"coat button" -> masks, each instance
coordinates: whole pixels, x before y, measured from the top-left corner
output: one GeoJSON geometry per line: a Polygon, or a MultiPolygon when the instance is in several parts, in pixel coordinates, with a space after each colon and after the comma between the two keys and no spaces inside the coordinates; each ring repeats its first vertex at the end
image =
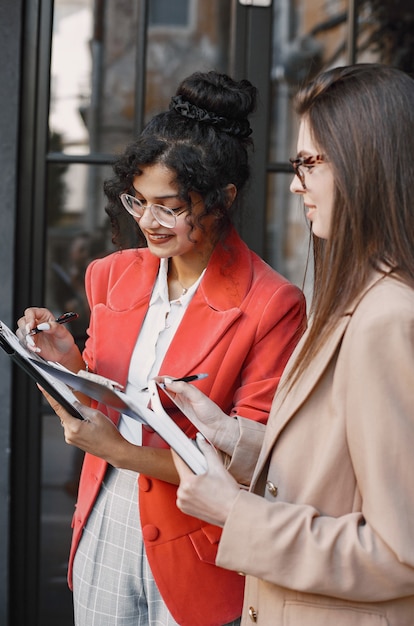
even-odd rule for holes
{"type": "Polygon", "coordinates": [[[138,480],[139,489],[144,492],[147,492],[151,490],[152,486],[152,480],[146,476],[141,474],[138,480]]]}
{"type": "Polygon", "coordinates": [[[276,497],[278,494],[278,489],[274,484],[273,482],[269,481],[267,481],[266,484],[268,490],[270,494],[274,497],[276,497]]]}
{"type": "Polygon", "coordinates": [[[151,542],[156,541],[158,538],[160,533],[158,528],[154,525],[150,524],[143,526],[142,531],[144,540],[151,542]]]}
{"type": "Polygon", "coordinates": [[[256,609],[253,608],[255,607],[250,606],[248,611],[251,621],[255,623],[257,622],[257,614],[258,616],[256,609]]]}

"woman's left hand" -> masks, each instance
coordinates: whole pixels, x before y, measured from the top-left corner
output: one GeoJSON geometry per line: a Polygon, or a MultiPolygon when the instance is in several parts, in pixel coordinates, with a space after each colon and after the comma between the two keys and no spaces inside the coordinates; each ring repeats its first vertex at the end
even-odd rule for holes
{"type": "Polygon", "coordinates": [[[116,467],[123,455],[124,448],[128,446],[128,442],[124,439],[110,419],[101,412],[78,403],[77,407],[79,411],[85,419],[80,420],[72,416],[51,396],[42,387],[41,390],[46,399],[59,418],[64,429],[65,441],[69,444],[77,447],[84,451],[99,457],[116,467]]]}
{"type": "Polygon", "coordinates": [[[238,484],[224,467],[214,448],[203,439],[196,440],[207,460],[208,466],[207,472],[201,475],[195,475],[178,455],[172,451],[174,462],[180,477],[180,483],[177,493],[177,505],[180,510],[187,514],[194,516],[212,524],[223,527],[234,502],[239,492],[240,488],[238,484]]]}

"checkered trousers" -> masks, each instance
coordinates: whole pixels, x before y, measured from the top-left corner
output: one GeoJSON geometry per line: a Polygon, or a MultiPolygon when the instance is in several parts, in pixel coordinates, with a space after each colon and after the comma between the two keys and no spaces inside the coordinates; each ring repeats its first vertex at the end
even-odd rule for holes
{"type": "MultiPolygon", "coordinates": [[[[107,473],[99,495],[82,536],[74,561],[73,578],[74,612],[76,626],[179,626],[166,607],[154,580],[146,557],[139,518],[137,484],[137,474],[131,471],[110,468],[107,473]]],[[[226,626],[238,626],[241,620],[236,620],[226,626]]]]}

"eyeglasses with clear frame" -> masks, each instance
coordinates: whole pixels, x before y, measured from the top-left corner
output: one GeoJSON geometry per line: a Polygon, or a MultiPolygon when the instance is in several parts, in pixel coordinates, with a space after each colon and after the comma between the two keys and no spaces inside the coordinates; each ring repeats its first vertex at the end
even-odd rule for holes
{"type": "Polygon", "coordinates": [[[304,190],[306,191],[307,189],[305,181],[305,172],[302,168],[309,168],[309,170],[316,165],[326,162],[326,157],[322,154],[318,155],[313,155],[305,157],[298,157],[289,159],[295,174],[299,179],[301,183],[304,190]]]}
{"type": "Polygon", "coordinates": [[[188,206],[184,208],[180,207],[173,209],[158,204],[144,203],[136,197],[126,193],[122,193],[119,197],[124,207],[128,212],[129,214],[138,219],[142,218],[144,212],[148,207],[150,210],[152,215],[159,224],[167,228],[174,228],[176,225],[177,217],[183,213],[190,210],[188,206]]]}

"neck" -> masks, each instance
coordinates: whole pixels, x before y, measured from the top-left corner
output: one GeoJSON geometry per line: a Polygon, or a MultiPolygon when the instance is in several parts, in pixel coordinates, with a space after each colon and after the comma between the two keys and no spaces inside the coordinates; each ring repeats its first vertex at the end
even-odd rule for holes
{"type": "Polygon", "coordinates": [[[178,297],[186,293],[191,286],[196,282],[207,265],[210,256],[207,258],[199,259],[198,263],[193,262],[189,264],[184,263],[181,259],[175,258],[169,258],[168,278],[168,282],[170,294],[171,297],[178,297]]]}

